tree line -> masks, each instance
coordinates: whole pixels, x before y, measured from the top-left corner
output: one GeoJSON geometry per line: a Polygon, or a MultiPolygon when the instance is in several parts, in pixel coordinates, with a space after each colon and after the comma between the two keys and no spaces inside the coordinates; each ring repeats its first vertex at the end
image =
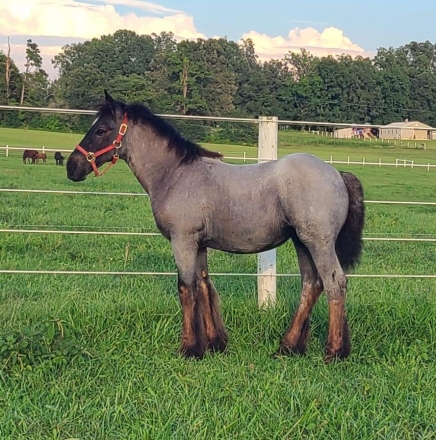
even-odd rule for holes
{"type": "MultiPolygon", "coordinates": [[[[114,34],[84,42],[66,45],[51,61],[58,72],[58,77],[52,81],[42,67],[42,60],[38,45],[31,40],[27,40],[25,70],[20,73],[10,53],[0,52],[0,104],[61,107],[85,109],[93,108],[100,102],[105,88],[118,99],[143,102],[156,113],[176,113],[186,115],[201,115],[255,117],[262,115],[276,115],[281,119],[383,124],[406,119],[418,120],[436,127],[436,45],[429,42],[413,42],[397,48],[379,48],[373,58],[353,57],[349,55],[318,57],[303,49],[298,53],[289,52],[283,58],[262,62],[258,59],[252,40],[246,40],[238,44],[225,38],[177,42],[171,33],[142,35],[126,30],[118,30],[114,34]]],[[[59,131],[82,131],[89,127],[89,118],[22,112],[1,112],[0,124],[4,126],[37,128],[59,131]]],[[[199,139],[212,134],[210,130],[203,132],[197,122],[194,136],[199,139]]],[[[234,128],[232,132],[236,137],[244,137],[243,129],[236,133],[234,128]]]]}

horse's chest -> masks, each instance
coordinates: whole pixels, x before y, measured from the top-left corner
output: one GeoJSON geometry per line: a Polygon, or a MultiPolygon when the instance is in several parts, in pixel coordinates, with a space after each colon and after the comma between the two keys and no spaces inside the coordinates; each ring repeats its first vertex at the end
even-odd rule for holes
{"type": "Polygon", "coordinates": [[[174,225],[166,211],[157,207],[152,205],[152,210],[155,221],[156,226],[160,232],[165,238],[170,239],[172,226],[174,225]]]}
{"type": "Polygon", "coordinates": [[[156,226],[162,235],[169,240],[171,235],[171,224],[160,216],[154,216],[156,226]]]}

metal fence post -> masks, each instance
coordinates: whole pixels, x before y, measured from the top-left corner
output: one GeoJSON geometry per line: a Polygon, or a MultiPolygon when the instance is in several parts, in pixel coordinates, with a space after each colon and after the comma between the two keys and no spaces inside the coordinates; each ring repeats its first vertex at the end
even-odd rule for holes
{"type": "MultiPolygon", "coordinates": [[[[258,254],[258,306],[263,308],[275,305],[276,301],[276,249],[264,252],[258,254]]],[[[278,117],[271,117],[259,116],[259,123],[258,152],[258,162],[277,159],[278,131],[278,117]]]]}

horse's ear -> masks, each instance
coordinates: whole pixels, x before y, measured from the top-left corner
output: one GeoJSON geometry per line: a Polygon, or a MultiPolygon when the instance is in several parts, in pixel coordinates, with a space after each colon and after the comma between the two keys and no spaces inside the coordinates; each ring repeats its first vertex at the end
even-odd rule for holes
{"type": "Polygon", "coordinates": [[[111,97],[106,89],[104,89],[105,99],[107,104],[111,110],[114,116],[117,116],[117,112],[118,114],[119,112],[119,107],[116,101],[111,97]]]}

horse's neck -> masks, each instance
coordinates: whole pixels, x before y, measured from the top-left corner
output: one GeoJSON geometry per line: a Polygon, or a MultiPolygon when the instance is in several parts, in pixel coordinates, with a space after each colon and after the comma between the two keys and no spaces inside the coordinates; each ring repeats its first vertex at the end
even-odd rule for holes
{"type": "Polygon", "coordinates": [[[179,161],[176,157],[174,152],[168,150],[168,140],[153,133],[149,128],[145,133],[144,130],[139,130],[133,133],[129,141],[125,159],[128,165],[137,179],[151,198],[165,190],[164,185],[173,172],[177,167],[179,161]]]}

